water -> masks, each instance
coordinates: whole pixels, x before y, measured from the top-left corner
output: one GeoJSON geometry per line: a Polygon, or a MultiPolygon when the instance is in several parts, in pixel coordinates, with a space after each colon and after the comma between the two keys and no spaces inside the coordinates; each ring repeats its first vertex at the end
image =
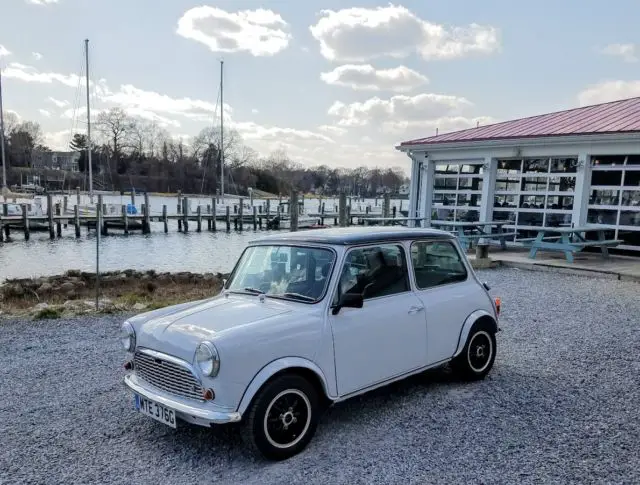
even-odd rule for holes
{"type": "MultiPolygon", "coordinates": [[[[163,223],[151,223],[151,235],[142,235],[137,231],[125,236],[114,230],[100,241],[100,271],[108,271],[128,269],[165,271],[218,272],[229,272],[249,241],[268,233],[250,229],[242,232],[230,231],[207,232],[205,222],[201,233],[194,232],[195,224],[190,223],[190,233],[178,233],[176,221],[170,221],[168,234],[163,233],[163,223]]],[[[0,243],[0,282],[8,278],[19,278],[56,275],[71,269],[95,272],[96,254],[95,232],[88,233],[86,228],[82,227],[81,238],[75,239],[74,228],[70,225],[62,234],[61,238],[50,240],[48,232],[32,232],[30,241],[24,241],[21,231],[12,232],[13,242],[0,243]]],[[[169,213],[176,213],[177,197],[154,196],[149,198],[152,214],[161,213],[163,204],[167,204],[169,213]]],[[[130,196],[104,196],[104,204],[126,204],[130,202],[130,196]]],[[[353,202],[353,212],[363,210],[369,204],[375,212],[376,200],[368,199],[364,201],[353,202]]],[[[305,199],[304,213],[316,212],[318,208],[318,199],[305,199]]],[[[204,206],[211,203],[211,198],[194,198],[192,204],[194,211],[198,202],[204,206]]],[[[332,211],[336,199],[324,199],[326,212],[332,211]]],[[[75,195],[69,197],[69,207],[76,203],[75,195]]],[[[262,205],[264,201],[254,199],[254,205],[262,205]]],[[[89,204],[88,197],[83,197],[81,204],[89,204]]],[[[135,201],[138,206],[144,199],[138,196],[135,201]]],[[[401,200],[391,202],[400,209],[401,200]]],[[[230,198],[227,203],[233,205],[238,201],[230,198]]],[[[43,197],[43,208],[46,212],[46,197],[43,197]]],[[[378,211],[382,201],[377,199],[378,211]]],[[[62,197],[58,196],[53,201],[61,201],[62,197]]],[[[405,199],[402,208],[408,207],[405,199]]]]}

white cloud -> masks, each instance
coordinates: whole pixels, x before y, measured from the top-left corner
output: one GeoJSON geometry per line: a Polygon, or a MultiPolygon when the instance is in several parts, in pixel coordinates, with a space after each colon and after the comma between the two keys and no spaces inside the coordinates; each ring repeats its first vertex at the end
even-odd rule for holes
{"type": "Polygon", "coordinates": [[[213,52],[236,52],[243,51],[248,52],[255,56],[266,56],[273,55],[283,50],[288,46],[291,36],[286,30],[287,24],[280,15],[270,10],[263,9],[228,12],[219,8],[208,6],[199,6],[186,11],[178,22],[177,32],[180,36],[197,41],[207,46],[213,52]]]}
{"type": "Polygon", "coordinates": [[[447,27],[426,21],[418,17],[407,8],[390,4],[386,7],[366,8],[349,8],[336,11],[330,10],[323,10],[317,23],[309,28],[313,36],[319,41],[322,55],[327,59],[354,62],[359,62],[382,57],[403,58],[417,52],[425,59],[452,59],[471,54],[487,54],[499,50],[500,46],[498,31],[495,27],[478,25],[474,23],[463,27],[447,27]]]}
{"type": "Polygon", "coordinates": [[[55,98],[51,97],[48,97],[48,101],[49,101],[59,108],[63,108],[70,105],[70,102],[66,100],[59,100],[55,98]]]}
{"type": "Polygon", "coordinates": [[[66,129],[61,131],[53,132],[45,132],[43,136],[44,140],[44,144],[54,151],[69,151],[69,144],[72,138],[74,131],[70,129],[66,129]]]}
{"type": "Polygon", "coordinates": [[[8,65],[3,72],[3,77],[17,79],[26,82],[49,84],[53,83],[55,81],[70,87],[78,87],[81,78],[75,74],[64,75],[64,74],[48,72],[39,72],[36,68],[19,63],[13,62],[8,65]]]}
{"type": "Polygon", "coordinates": [[[628,43],[624,44],[616,43],[618,44],[609,44],[599,51],[603,54],[616,57],[620,57],[624,62],[633,63],[639,61],[640,49],[637,45],[628,43]]]}
{"type": "Polygon", "coordinates": [[[59,0],[25,0],[27,1],[27,3],[35,5],[45,5],[54,4],[59,2],[59,0]]]}
{"type": "Polygon", "coordinates": [[[640,80],[632,81],[626,81],[619,80],[615,81],[607,81],[587,87],[577,95],[580,106],[583,106],[636,97],[640,97],[640,80]]]}
{"type": "Polygon", "coordinates": [[[37,52],[32,52],[32,57],[37,61],[41,60],[43,57],[43,55],[37,52]]]}
{"type": "Polygon", "coordinates": [[[318,127],[319,130],[333,135],[341,136],[347,133],[348,130],[342,127],[334,125],[322,125],[318,127]]]}
{"type": "Polygon", "coordinates": [[[356,90],[406,92],[410,91],[424,84],[428,83],[428,78],[414,70],[404,66],[387,69],[375,69],[372,65],[366,64],[362,65],[348,64],[335,68],[333,71],[321,73],[321,79],[328,84],[340,86],[349,87],[356,90]]]}
{"type": "Polygon", "coordinates": [[[251,111],[252,114],[258,114],[259,112],[259,110],[255,108],[254,107],[251,111]]]}
{"type": "Polygon", "coordinates": [[[39,113],[43,116],[48,118],[51,117],[52,113],[47,110],[43,109],[39,109],[39,113]]]}
{"type": "Polygon", "coordinates": [[[3,57],[11,55],[11,52],[2,45],[0,43],[0,57],[3,57]]]}
{"type": "Polygon", "coordinates": [[[376,97],[371,98],[363,102],[356,102],[348,104],[337,101],[329,109],[328,114],[336,118],[339,126],[347,127],[354,126],[380,126],[384,129],[390,124],[400,121],[419,121],[457,115],[473,104],[464,98],[451,95],[429,94],[420,94],[415,96],[397,95],[387,99],[376,97]]]}

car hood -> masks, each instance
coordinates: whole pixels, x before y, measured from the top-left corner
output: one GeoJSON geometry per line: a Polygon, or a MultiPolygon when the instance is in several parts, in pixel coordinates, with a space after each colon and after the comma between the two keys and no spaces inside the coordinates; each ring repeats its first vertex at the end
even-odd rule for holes
{"type": "Polygon", "coordinates": [[[293,311],[291,303],[267,298],[262,301],[257,296],[237,295],[217,296],[212,299],[167,308],[161,313],[152,312],[146,316],[141,315],[130,320],[136,329],[137,345],[173,355],[191,362],[197,343],[203,340],[213,340],[217,335],[248,324],[265,323],[279,316],[293,311]]]}

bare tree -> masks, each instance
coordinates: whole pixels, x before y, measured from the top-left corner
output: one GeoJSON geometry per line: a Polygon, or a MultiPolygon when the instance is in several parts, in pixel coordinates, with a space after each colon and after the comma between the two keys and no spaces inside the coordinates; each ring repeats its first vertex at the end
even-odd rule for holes
{"type": "Polygon", "coordinates": [[[118,160],[123,151],[123,149],[126,145],[127,138],[130,134],[132,130],[133,124],[131,119],[123,109],[119,108],[113,108],[106,112],[102,112],[98,115],[97,122],[98,128],[107,139],[114,159],[118,160]]]}

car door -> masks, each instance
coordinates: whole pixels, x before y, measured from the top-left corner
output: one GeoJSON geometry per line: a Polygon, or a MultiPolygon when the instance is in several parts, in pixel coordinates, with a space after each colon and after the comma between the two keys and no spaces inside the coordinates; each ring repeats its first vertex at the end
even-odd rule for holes
{"type": "Polygon", "coordinates": [[[462,256],[452,241],[434,240],[414,241],[411,245],[411,261],[416,293],[425,308],[427,327],[427,359],[429,364],[440,362],[453,357],[464,321],[475,309],[483,305],[477,300],[480,294],[477,283],[468,273],[462,256]]]}
{"type": "Polygon", "coordinates": [[[332,304],[338,303],[341,294],[348,292],[364,292],[363,308],[341,308],[335,316],[329,310],[329,318],[333,333],[337,384],[339,396],[347,395],[424,366],[426,361],[426,323],[423,305],[410,286],[406,253],[402,244],[387,244],[354,248],[347,252],[332,304]]]}

